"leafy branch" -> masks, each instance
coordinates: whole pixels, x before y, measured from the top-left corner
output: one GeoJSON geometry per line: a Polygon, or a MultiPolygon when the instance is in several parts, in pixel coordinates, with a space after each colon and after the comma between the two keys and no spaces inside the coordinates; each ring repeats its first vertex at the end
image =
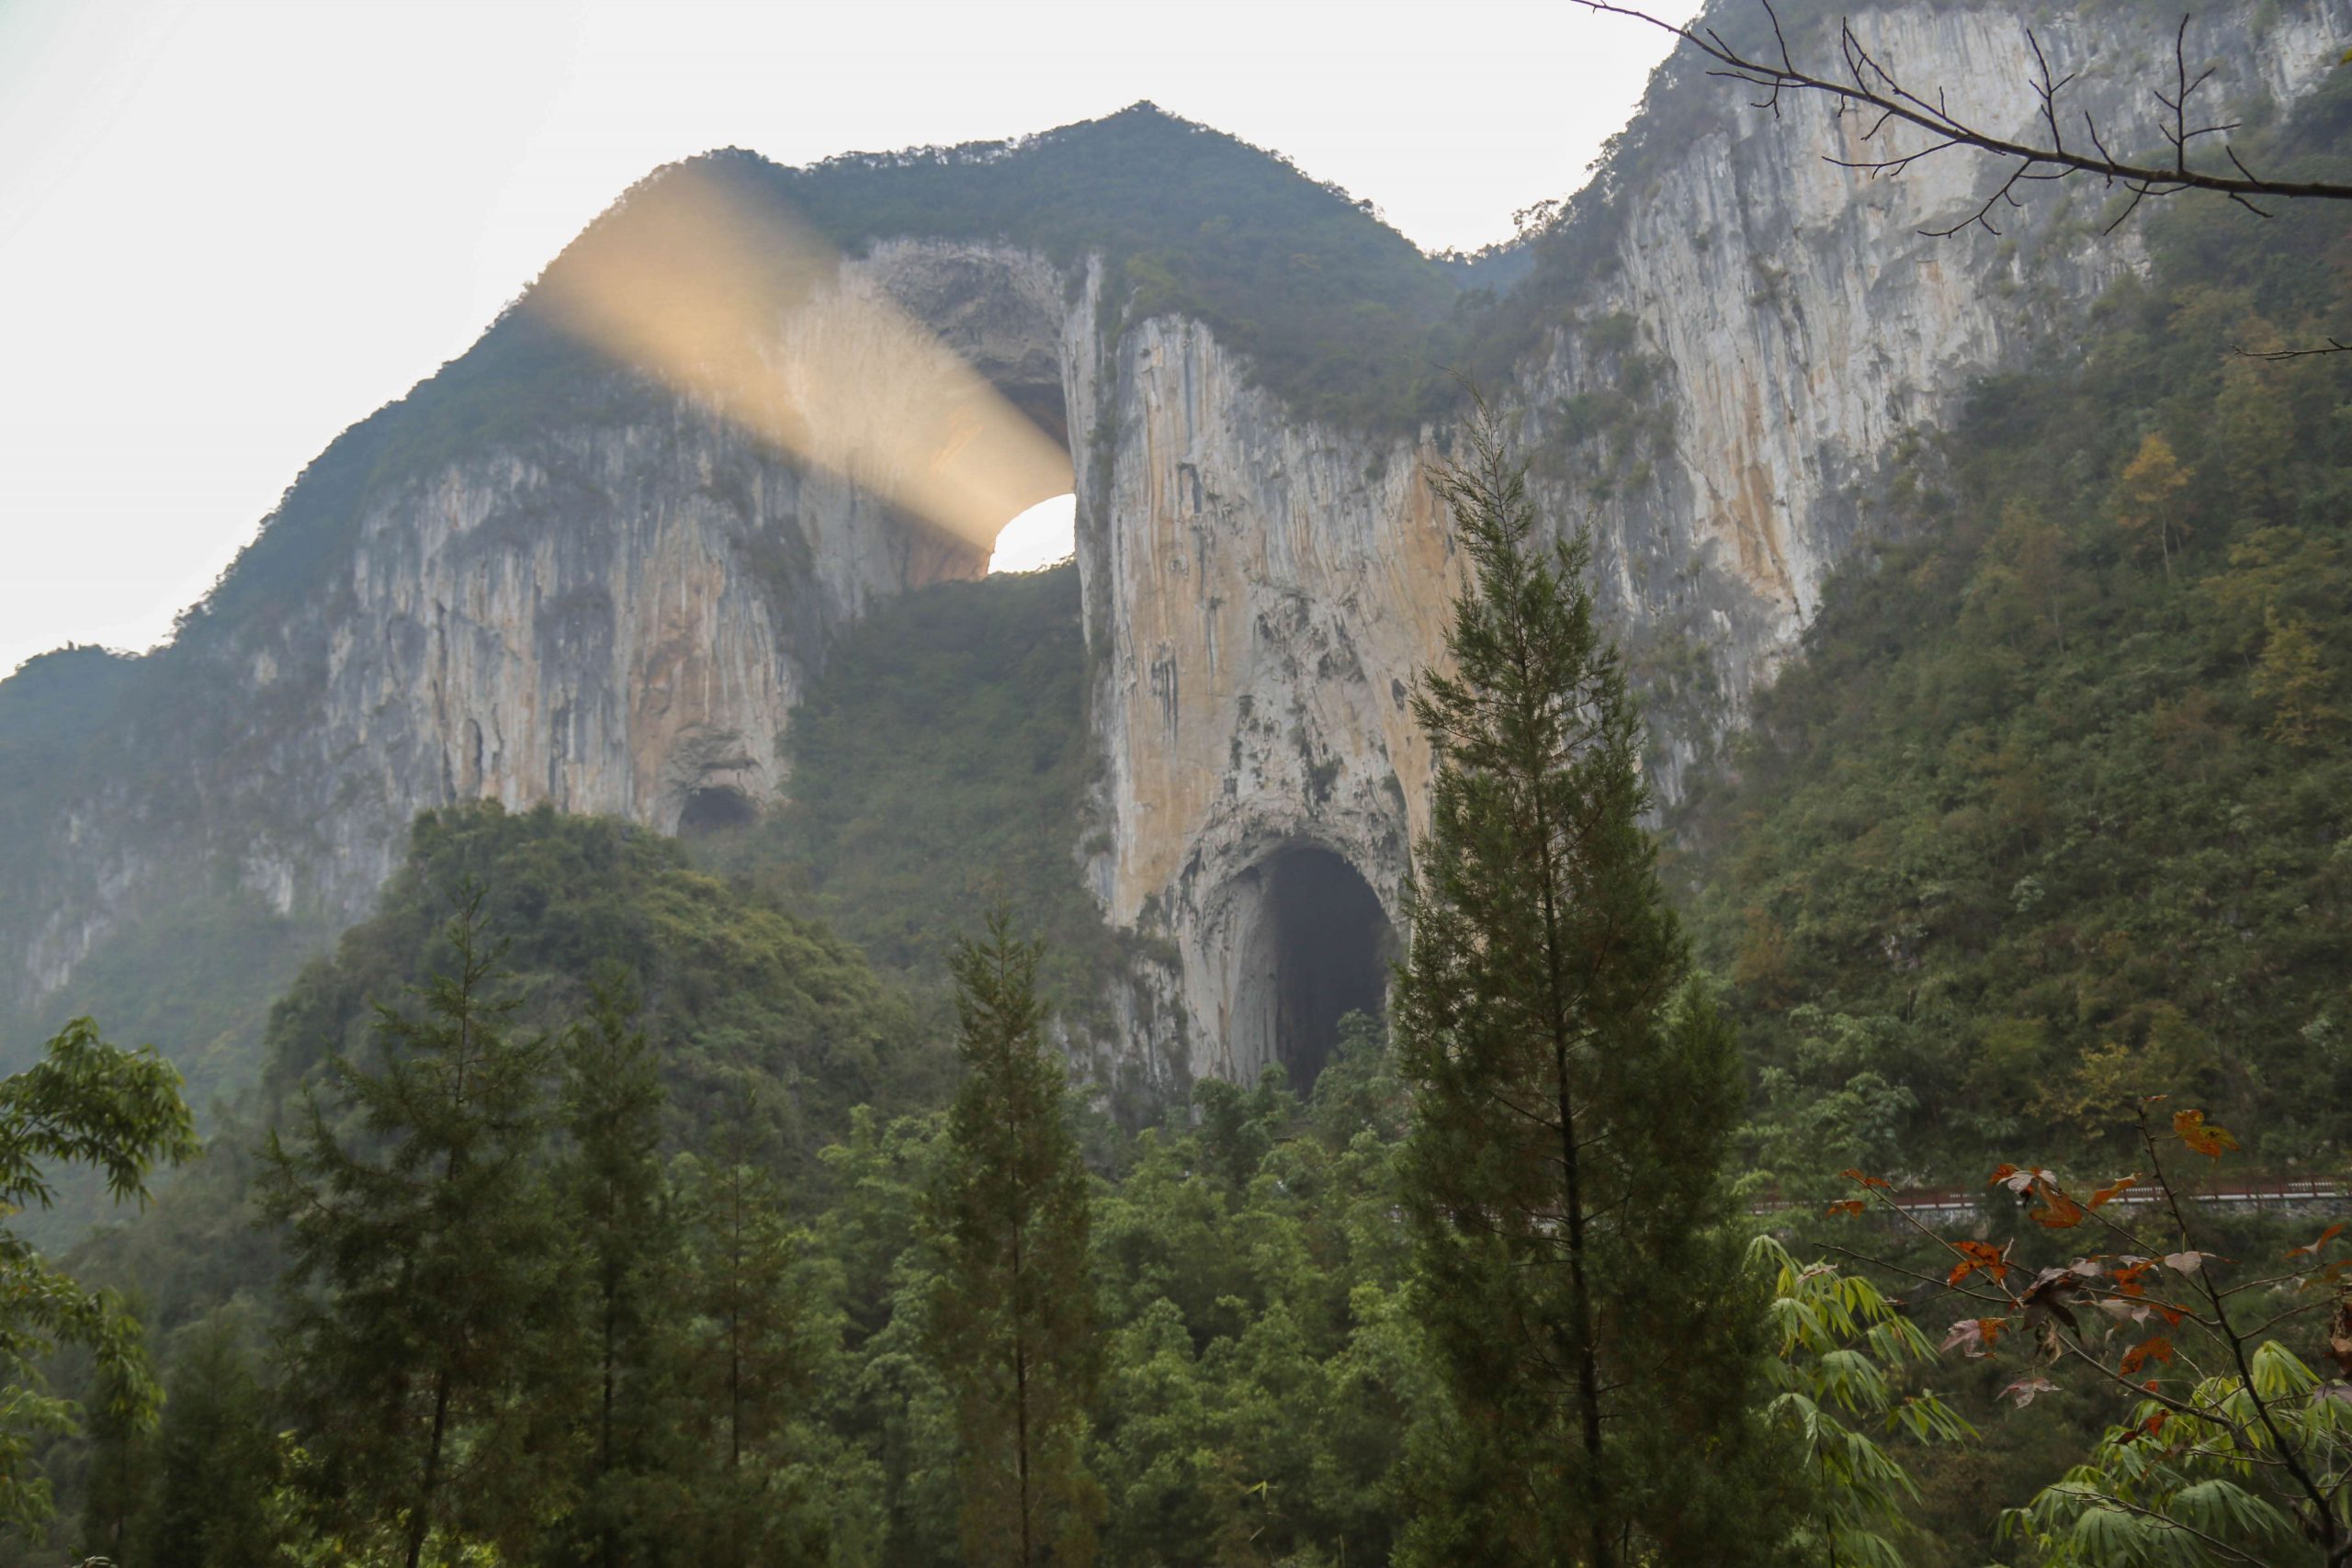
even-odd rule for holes
{"type": "MultiPolygon", "coordinates": [[[[2075,1364],[2134,1399],[2130,1420],[2110,1429],[2091,1459],[2007,1517],[2007,1527],[2075,1561],[2127,1562],[2158,1551],[2165,1560],[2205,1563],[2270,1561],[2249,1545],[2303,1539],[2326,1568],[2352,1563],[2352,1523],[2343,1513],[2352,1459],[2352,1256],[2344,1256],[2341,1224],[2286,1254],[2298,1271],[2223,1281],[2231,1261],[2199,1245],[2183,1196],[2148,1116],[2154,1096],[2138,1106],[2138,1132],[2149,1165],[2077,1199],[2047,1168],[2002,1165],[1990,1179],[2030,1206],[2030,1218],[2046,1230],[2103,1229],[2120,1247],[2025,1275],[2010,1246],[1940,1235],[1894,1202],[1885,1179],[1849,1170],[1862,1196],[1831,1205],[1830,1213],[1855,1213],[1874,1203],[1912,1227],[1952,1261],[1942,1287],[1981,1303],[1994,1292],[2002,1310],[1958,1321],[1942,1345],[1975,1359],[1995,1354],[2001,1340],[2031,1341],[2041,1361],[2075,1364]],[[2342,1377],[2324,1380],[2281,1341],[2264,1337],[2285,1321],[2325,1309],[2332,1311],[2326,1346],[2342,1377]],[[2142,1185],[2152,1190],[2176,1236],[2169,1250],[2115,1218],[2114,1200],[2142,1185]],[[2179,1337],[2185,1328],[2210,1341],[2218,1371],[2207,1371],[2179,1337]],[[2295,1298],[2282,1310],[2249,1314],[2250,1302],[2273,1303],[2283,1290],[2295,1298]],[[2118,1345],[2116,1331],[2129,1325],[2145,1333],[2118,1345]]],[[[2191,1152],[2216,1162],[2237,1144],[2193,1109],[2172,1114],[2172,1136],[2191,1152]]],[[[2020,1406],[2059,1385],[2029,1369],[2002,1392],[2020,1406]]]]}

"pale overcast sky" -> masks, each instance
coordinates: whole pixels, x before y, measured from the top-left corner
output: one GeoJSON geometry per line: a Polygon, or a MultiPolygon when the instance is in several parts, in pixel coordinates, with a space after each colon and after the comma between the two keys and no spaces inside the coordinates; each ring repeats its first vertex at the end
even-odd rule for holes
{"type": "Polygon", "coordinates": [[[1426,248],[1475,247],[1510,235],[1512,210],[1574,189],[1664,53],[1660,34],[1556,0],[1195,0],[1182,6],[1052,0],[882,0],[820,5],[772,0],[0,0],[0,672],[67,640],[142,649],[167,634],[173,613],[203,592],[303,464],[340,431],[457,355],[558,249],[622,189],[657,164],[730,143],[795,164],[835,152],[1015,136],[1107,113],[1141,98],[1289,155],[1307,172],[1377,201],[1390,221],[1426,248]]]}

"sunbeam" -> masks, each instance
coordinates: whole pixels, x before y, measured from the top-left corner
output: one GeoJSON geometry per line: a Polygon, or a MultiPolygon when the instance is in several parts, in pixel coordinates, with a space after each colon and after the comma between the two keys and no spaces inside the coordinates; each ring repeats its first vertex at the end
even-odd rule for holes
{"type": "Polygon", "coordinates": [[[1057,445],[862,271],[763,192],[749,192],[694,168],[673,169],[599,222],[546,274],[527,306],[618,360],[715,409],[786,453],[876,494],[985,557],[1008,521],[1039,502],[1072,490],[1072,463],[1057,445]]]}

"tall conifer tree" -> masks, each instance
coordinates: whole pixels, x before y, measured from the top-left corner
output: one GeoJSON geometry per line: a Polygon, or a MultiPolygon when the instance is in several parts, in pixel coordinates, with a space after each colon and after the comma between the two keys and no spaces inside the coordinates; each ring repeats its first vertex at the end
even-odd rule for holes
{"type": "Polygon", "coordinates": [[[625,975],[605,972],[592,980],[589,1013],[564,1038],[562,1113],[571,1149],[561,1168],[561,1201],[578,1256],[579,1306],[593,1362],[594,1408],[583,1459],[581,1505],[559,1550],[566,1562],[589,1561],[603,1568],[642,1560],[648,1517],[657,1512],[650,1488],[677,1456],[664,1450],[664,1286],[679,1260],[658,1156],[664,1096],[650,1046],[638,1021],[638,998],[625,975]]]}
{"type": "Polygon", "coordinates": [[[1523,479],[1489,420],[1471,428],[1464,459],[1432,475],[1476,571],[1447,635],[1454,672],[1424,678],[1414,708],[1439,757],[1431,829],[1416,857],[1410,955],[1396,989],[1394,1032],[1415,1111],[1402,1176],[1418,1251],[1419,1308],[1448,1385],[1454,1419],[1429,1459],[1409,1547],[1424,1561],[1529,1564],[1737,1562],[1777,1533],[1756,1520],[1749,1385],[1760,1360],[1761,1303],[1742,1284],[1718,1159],[1741,1100],[1730,1032],[1690,983],[1686,946],[1656,875],[1638,751],[1640,726],[1617,653],[1598,630],[1588,589],[1589,541],[1542,550],[1523,479]]]}
{"type": "Polygon", "coordinates": [[[1070,1568],[1091,1562],[1102,1501],[1080,1454],[1097,1366],[1089,1258],[1089,1182],[1069,1120],[1067,1070],[1042,1037],[1045,1010],[1035,989],[1041,946],[1012,937],[1007,914],[992,913],[984,942],[961,944],[953,960],[965,1078],[951,1112],[942,1165],[926,1210],[944,1260],[929,1332],[938,1369],[955,1400],[961,1451],[965,1561],[978,1568],[1049,1563],[1070,1568]]]}
{"type": "Polygon", "coordinates": [[[238,1312],[232,1308],[205,1321],[182,1343],[171,1378],[162,1427],[148,1462],[148,1496],[131,1536],[134,1547],[119,1560],[146,1568],[232,1568],[269,1560],[274,1533],[268,1516],[268,1498],[281,1480],[273,1409],[243,1349],[238,1312]]]}
{"type": "Polygon", "coordinates": [[[754,1159],[740,1126],[724,1139],[714,1164],[681,1160],[680,1208],[690,1240],[685,1275],[695,1327],[685,1348],[687,1386],[706,1438],[706,1462],[693,1501],[700,1541],[695,1560],[726,1568],[825,1560],[825,1521],[810,1495],[808,1409],[842,1336],[841,1314],[810,1275],[811,1235],[790,1225],[783,1193],[774,1176],[754,1159]]]}
{"type": "Polygon", "coordinates": [[[479,1538],[523,1551],[564,1489],[548,1461],[567,1448],[570,1335],[562,1248],[543,1164],[548,1042],[512,1032],[514,1002],[494,998],[497,954],[481,931],[480,893],[466,895],[447,928],[448,967],[426,983],[415,1015],[379,1005],[375,1061],[331,1060],[330,1102],[308,1099],[308,1124],[293,1148],[271,1134],[262,1190],[265,1213],[286,1227],[289,1336],[286,1383],[305,1414],[328,1503],[414,1568],[431,1542],[479,1538]]]}

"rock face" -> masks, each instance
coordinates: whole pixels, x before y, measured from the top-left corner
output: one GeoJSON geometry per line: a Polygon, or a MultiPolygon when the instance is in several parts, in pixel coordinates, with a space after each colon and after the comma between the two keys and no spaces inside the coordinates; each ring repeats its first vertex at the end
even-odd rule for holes
{"type": "MultiPolygon", "coordinates": [[[[1656,782],[1667,795],[1793,648],[1828,572],[1869,529],[1868,499],[1898,440],[1951,408],[1976,375],[2012,364],[2142,256],[2129,233],[2103,236],[2107,194],[2086,185],[2030,192],[2027,209],[1995,215],[2004,233],[1925,238],[1975,210],[1997,178],[1984,162],[1951,154],[1877,181],[1826,161],[1865,155],[1857,127],[1816,101],[1792,101],[1776,122],[1687,68],[1655,82],[1617,189],[1569,216],[1566,239],[1585,259],[1499,409],[1514,424],[1546,517],[1589,520],[1600,592],[1652,699],[1656,782]]],[[[1426,825],[1430,756],[1406,709],[1406,682],[1435,659],[1460,566],[1418,472],[1448,434],[1382,442],[1285,418],[1204,328],[1158,320],[1116,344],[1108,459],[1080,457],[1080,549],[1101,668],[1093,720],[1110,766],[1103,804],[1114,828],[1089,874],[1114,920],[1161,927],[1177,941],[1195,1070],[1247,1079],[1280,1054],[1275,1021],[1293,983],[1265,935],[1279,924],[1287,867],[1314,853],[1342,859],[1393,913],[1411,838],[1426,825]]],[[[2023,20],[2006,11],[1913,6],[1860,15],[1855,30],[1911,82],[1945,82],[2005,133],[2031,129],[2023,20]]],[[[2291,98],[2325,69],[2352,10],[2332,4],[2191,32],[2189,58],[2214,60],[2222,96],[2291,98]]],[[[2084,71],[2083,103],[2132,146],[2152,141],[2144,89],[2171,66],[2170,35],[2070,25],[2041,36],[2058,72],[2084,71]]]]}
{"type": "MultiPolygon", "coordinates": [[[[198,617],[156,660],[189,704],[155,703],[122,727],[119,768],[47,818],[45,868],[0,921],[0,949],[23,954],[0,987],[38,998],[160,889],[232,881],[325,931],[349,923],[391,869],[417,809],[472,798],[623,814],[662,832],[745,814],[783,789],[776,742],[831,633],[883,595],[984,569],[984,553],[904,513],[886,474],[804,466],[703,400],[617,373],[598,418],[557,419],[369,480],[297,601],[198,617]]],[[[837,333],[841,298],[885,295],[1071,451],[1102,783],[1083,870],[1110,920],[1169,939],[1176,960],[1130,976],[1122,1050],[1152,1077],[1316,1067],[1340,1010],[1376,998],[1413,834],[1426,822],[1430,757],[1407,710],[1411,676],[1436,659],[1462,564],[1421,476],[1452,432],[1368,434],[1304,419],[1254,381],[1248,349],[1181,315],[1129,320],[1117,273],[1093,255],[1060,264],[1009,243],[902,238],[868,244],[832,281],[775,319],[765,355],[837,333]]],[[[2045,189],[2004,233],[1924,239],[1984,199],[1988,168],[1956,153],[1879,181],[1824,161],[1858,153],[1857,125],[1797,101],[1776,122],[1680,65],[1663,72],[1607,176],[1547,243],[1566,258],[1521,286],[1525,337],[1497,401],[1530,457],[1545,515],[1590,522],[1600,592],[1654,702],[1656,776],[1668,794],[1792,649],[1829,571],[1871,528],[1871,496],[1904,434],[1948,411],[1973,375],[2012,363],[2140,257],[2129,234],[2099,236],[2105,194],[2083,185],[2045,189]]],[[[2023,23],[2006,10],[1905,6],[1859,16],[1855,28],[1913,82],[1962,85],[1997,127],[2027,125],[2023,23]]],[[[2191,35],[2238,99],[2304,91],[2352,22],[2352,0],[2314,0],[2191,35]]],[[[2132,100],[2169,54],[2167,35],[2070,21],[2042,40],[2121,141],[2149,140],[2132,100]]]]}
{"type": "Polygon", "coordinates": [[[691,814],[737,810],[776,788],[775,742],[827,632],[872,600],[931,575],[977,573],[980,560],[861,520],[858,491],[784,465],[720,423],[678,407],[619,429],[561,432],[458,462],[378,497],[360,514],[348,560],[316,598],[254,625],[205,629],[165,655],[210,694],[178,724],[154,715],[140,741],[170,765],[143,789],[132,779],[74,808],[64,832],[111,862],[84,896],[51,910],[28,947],[32,984],[52,987],[114,919],[198,860],[227,862],[240,883],[277,908],[339,927],[356,918],[404,851],[407,821],[423,807],[476,798],[620,813],[669,831],[691,814]]]}
{"type": "MultiPolygon", "coordinates": [[[[847,475],[790,461],[738,420],[615,370],[591,420],[538,429],[367,488],[334,558],[295,601],[198,615],[157,660],[164,682],[204,694],[126,725],[100,794],[74,803],[56,826],[72,874],[48,886],[14,984],[35,995],[59,986],[91,946],[157,894],[228,874],[280,911],[335,930],[356,919],[404,852],[408,823],[421,808],[474,799],[627,816],[663,832],[748,816],[780,788],[778,738],[833,633],[881,595],[985,570],[986,552],[899,512],[885,474],[847,475]]],[[[1062,310],[1048,272],[1005,252],[885,245],[774,330],[785,346],[841,319],[838,296],[897,286],[941,303],[941,334],[985,375],[1058,389],[1062,310]]]]}

